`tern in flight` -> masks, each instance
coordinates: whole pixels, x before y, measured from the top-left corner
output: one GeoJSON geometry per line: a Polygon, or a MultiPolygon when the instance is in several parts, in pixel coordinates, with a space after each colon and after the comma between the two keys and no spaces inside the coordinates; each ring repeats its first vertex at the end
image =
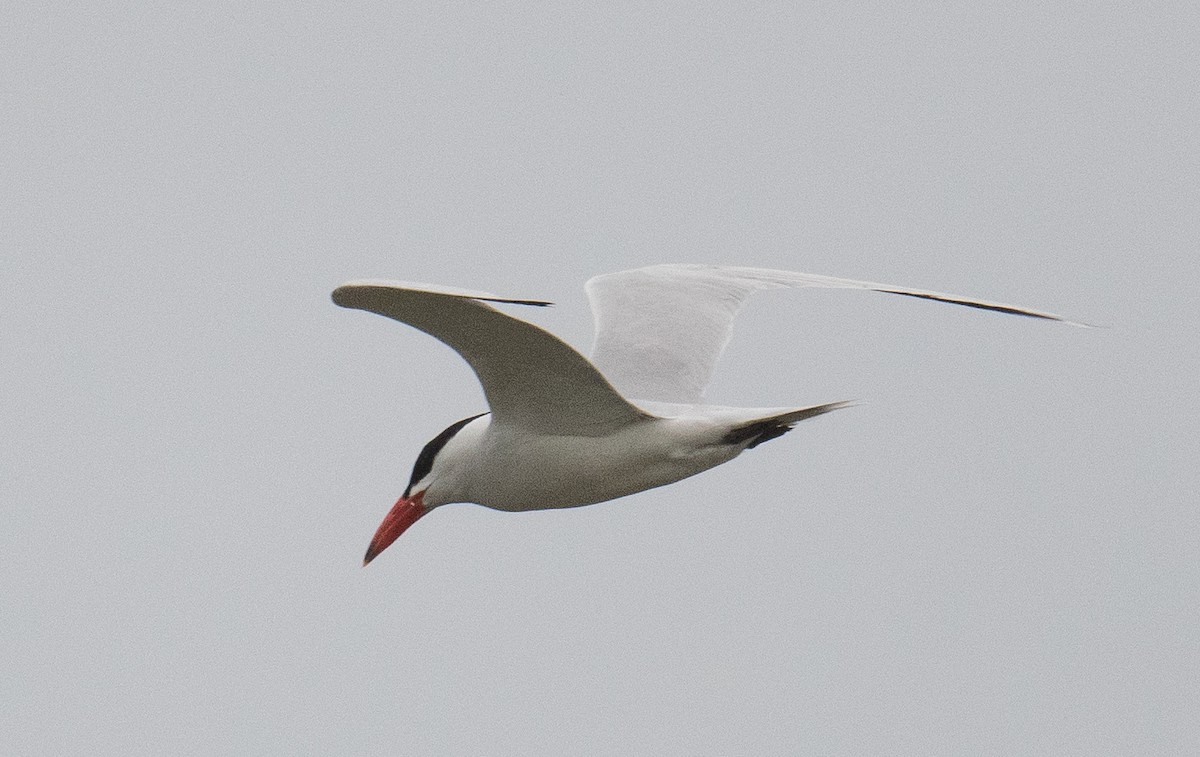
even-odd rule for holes
{"type": "Polygon", "coordinates": [[[417,457],[406,489],[379,526],[364,557],[365,566],[429,510],[450,503],[473,503],[504,511],[568,508],[602,502],[675,482],[734,459],[744,451],[788,432],[798,422],[846,406],[846,401],[800,407],[748,408],[704,404],[702,394],[729,338],[734,317],[750,293],[763,289],[818,287],[869,290],[1048,320],[1074,323],[1051,313],[941,293],[795,272],[744,267],[666,264],[597,276],[585,284],[595,323],[595,338],[590,359],[542,328],[502,312],[488,303],[543,306],[551,303],[431,285],[377,280],[354,281],[338,287],[331,295],[336,305],[373,312],[407,324],[449,345],[469,364],[482,385],[490,411],[455,422],[428,442],[417,457]]]}

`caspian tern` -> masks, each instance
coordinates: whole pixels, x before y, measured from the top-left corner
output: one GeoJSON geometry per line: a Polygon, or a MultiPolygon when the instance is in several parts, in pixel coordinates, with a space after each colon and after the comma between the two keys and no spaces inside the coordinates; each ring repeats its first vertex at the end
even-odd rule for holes
{"type": "Polygon", "coordinates": [[[331,294],[336,305],[373,312],[413,326],[450,346],[471,366],[481,384],[491,411],[457,421],[428,442],[417,457],[407,488],[380,525],[364,557],[365,566],[429,510],[448,503],[475,503],[498,510],[515,511],[574,507],[601,502],[669,484],[729,461],[750,448],[788,432],[798,422],[846,406],[844,401],[802,407],[744,408],[703,404],[703,393],[743,301],[756,289],[824,287],[870,290],[1079,325],[1051,313],[935,292],[786,271],[741,267],[666,264],[598,276],[585,283],[596,326],[591,360],[549,332],[498,310],[487,303],[545,306],[552,303],[424,284],[370,280],[345,283],[331,294]]]}

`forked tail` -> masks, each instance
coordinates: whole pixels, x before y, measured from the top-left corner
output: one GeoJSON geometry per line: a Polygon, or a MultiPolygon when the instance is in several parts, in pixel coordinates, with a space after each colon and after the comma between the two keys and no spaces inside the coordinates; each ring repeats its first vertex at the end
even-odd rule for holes
{"type": "Polygon", "coordinates": [[[746,449],[753,448],[762,443],[781,436],[791,430],[798,422],[851,405],[852,402],[842,401],[808,407],[753,421],[730,430],[721,440],[728,444],[742,444],[748,442],[746,449]]]}

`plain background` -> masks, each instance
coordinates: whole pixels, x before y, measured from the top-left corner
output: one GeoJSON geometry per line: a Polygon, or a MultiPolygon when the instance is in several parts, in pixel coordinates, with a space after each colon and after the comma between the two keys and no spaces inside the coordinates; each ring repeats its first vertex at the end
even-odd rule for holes
{"type": "Polygon", "coordinates": [[[0,752],[7,754],[1054,754],[1194,754],[1200,751],[1198,428],[1200,229],[1200,16],[1194,3],[761,3],[17,2],[0,10],[0,360],[0,604],[0,752]],[[709,398],[755,406],[863,400],[690,481],[592,508],[516,515],[452,505],[426,518],[366,570],[360,556],[424,442],[451,422],[484,409],[474,378],[451,351],[401,324],[332,306],[328,291],[346,279],[381,276],[556,300],[556,309],[518,311],[586,349],[591,326],[581,284],[593,274],[670,260],[766,266],[930,288],[1044,308],[1105,326],[1091,331],[864,292],[764,292],[747,306],[709,398]]]}

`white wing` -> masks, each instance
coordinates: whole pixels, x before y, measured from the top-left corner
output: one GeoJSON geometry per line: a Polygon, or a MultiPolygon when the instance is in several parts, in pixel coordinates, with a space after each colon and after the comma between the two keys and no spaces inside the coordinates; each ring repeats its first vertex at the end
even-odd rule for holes
{"type": "Polygon", "coordinates": [[[604,435],[649,416],[625,400],[585,357],[555,336],[534,325],[499,312],[481,300],[533,305],[548,305],[543,301],[507,299],[484,293],[421,284],[381,281],[354,281],[338,287],[331,296],[339,306],[370,311],[409,324],[449,345],[470,364],[482,385],[496,423],[519,426],[541,434],[589,436],[604,435]]]}
{"type": "Polygon", "coordinates": [[[729,338],[732,322],[748,294],[760,289],[815,287],[863,289],[940,301],[999,312],[1076,324],[1055,314],[936,292],[787,271],[742,267],[664,264],[598,276],[588,281],[586,287],[596,323],[592,362],[626,396],[640,400],[682,403],[700,403],[714,367],[729,338]]]}

